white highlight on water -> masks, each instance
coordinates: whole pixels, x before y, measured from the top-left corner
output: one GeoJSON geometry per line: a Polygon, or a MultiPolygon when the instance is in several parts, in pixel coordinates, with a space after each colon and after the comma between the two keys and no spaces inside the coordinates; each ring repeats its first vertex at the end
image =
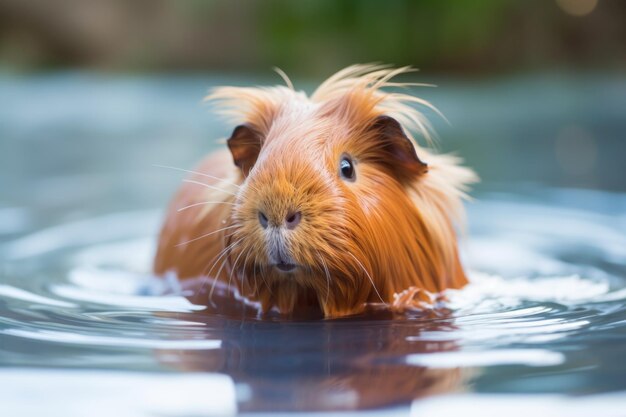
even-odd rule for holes
{"type": "Polygon", "coordinates": [[[232,379],[226,375],[207,373],[177,374],[157,373],[144,373],[91,370],[77,371],[55,370],[37,370],[18,368],[0,370],[0,407],[3,416],[90,417],[203,416],[232,416],[237,414],[236,391],[232,379]]]}
{"type": "Polygon", "coordinates": [[[615,393],[576,397],[549,394],[523,395],[499,394],[474,394],[446,395],[412,401],[410,417],[438,417],[453,416],[476,417],[525,417],[534,416],[541,417],[545,416],[556,417],[588,417],[592,416],[613,417],[626,417],[626,392],[617,392],[615,393]]]}
{"type": "Polygon", "coordinates": [[[222,340],[206,339],[182,339],[178,340],[138,338],[132,338],[121,336],[122,335],[113,337],[46,330],[3,329],[0,333],[12,336],[57,343],[70,344],[75,344],[87,346],[107,346],[137,348],[154,349],[208,350],[221,348],[222,340]]]}
{"type": "Polygon", "coordinates": [[[63,301],[57,300],[39,295],[14,287],[8,285],[0,284],[0,295],[8,298],[36,304],[40,304],[57,307],[66,308],[79,308],[76,304],[63,301]]]}
{"type": "Polygon", "coordinates": [[[503,349],[500,350],[464,351],[442,352],[419,354],[411,354],[406,357],[406,364],[421,366],[432,368],[449,368],[506,365],[547,366],[552,366],[562,364],[565,360],[564,354],[541,349],[503,349]]]}
{"type": "Polygon", "coordinates": [[[502,306],[515,307],[525,301],[544,302],[554,302],[569,305],[586,303],[606,294],[611,290],[608,280],[584,278],[578,275],[554,276],[545,276],[538,279],[532,279],[525,277],[509,278],[472,271],[470,275],[470,283],[461,290],[448,290],[446,293],[449,299],[448,307],[458,310],[471,309],[472,315],[481,312],[495,312],[493,305],[482,305],[487,301],[495,301],[502,306]]]}

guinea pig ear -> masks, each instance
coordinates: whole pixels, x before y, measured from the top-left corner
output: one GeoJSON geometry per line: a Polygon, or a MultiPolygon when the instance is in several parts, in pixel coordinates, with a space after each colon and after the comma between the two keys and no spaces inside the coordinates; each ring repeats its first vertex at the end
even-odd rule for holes
{"type": "Polygon", "coordinates": [[[397,120],[391,117],[385,115],[377,116],[372,125],[371,129],[375,131],[377,138],[382,142],[382,149],[385,153],[386,159],[390,167],[400,180],[412,181],[428,171],[428,165],[419,159],[414,145],[404,132],[403,128],[397,120]]]}
{"type": "Polygon", "coordinates": [[[228,147],[233,157],[234,164],[241,170],[244,176],[247,176],[249,172],[255,164],[261,148],[261,135],[254,128],[247,124],[243,124],[236,127],[227,142],[228,147]]]}

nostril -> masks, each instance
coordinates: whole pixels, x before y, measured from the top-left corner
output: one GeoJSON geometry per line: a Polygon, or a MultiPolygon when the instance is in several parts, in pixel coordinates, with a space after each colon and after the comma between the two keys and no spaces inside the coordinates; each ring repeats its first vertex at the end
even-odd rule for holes
{"type": "Polygon", "coordinates": [[[268,220],[266,216],[263,212],[259,211],[258,214],[259,221],[261,225],[263,228],[267,228],[268,226],[268,220]]]}
{"type": "Polygon", "coordinates": [[[292,229],[296,227],[299,223],[301,219],[301,212],[297,211],[298,212],[292,212],[287,215],[286,220],[286,224],[289,229],[292,229]]]}

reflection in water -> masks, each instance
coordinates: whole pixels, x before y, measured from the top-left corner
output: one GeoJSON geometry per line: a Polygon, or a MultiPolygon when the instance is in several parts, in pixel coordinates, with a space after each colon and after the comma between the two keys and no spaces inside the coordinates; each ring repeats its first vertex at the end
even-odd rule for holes
{"type": "MultiPolygon", "coordinates": [[[[129,416],[155,413],[146,390],[140,390],[137,398],[124,394],[133,387],[131,382],[113,390],[115,378],[152,387],[159,397],[172,390],[204,393],[195,402],[188,396],[163,398],[159,401],[171,416],[187,415],[209,403],[225,407],[212,409],[215,415],[233,411],[233,401],[241,411],[380,409],[408,414],[410,405],[424,415],[437,415],[480,394],[583,394],[626,390],[623,348],[626,338],[626,236],[624,232],[626,199],[619,195],[572,192],[556,191],[518,198],[504,195],[486,197],[470,208],[471,238],[465,243],[465,258],[472,270],[470,286],[446,293],[447,301],[428,311],[393,314],[376,305],[360,316],[331,320],[286,320],[276,316],[259,319],[253,306],[219,302],[228,295],[223,287],[215,288],[214,301],[220,308],[206,303],[211,284],[201,280],[182,285],[173,277],[158,279],[148,274],[159,217],[153,213],[124,213],[59,226],[19,237],[0,246],[0,255],[4,260],[0,280],[0,366],[12,368],[11,373],[0,373],[0,385],[11,385],[9,396],[36,394],[42,398],[41,405],[60,404],[59,411],[68,411],[72,396],[79,391],[94,401],[110,395],[135,408],[126,408],[129,416]],[[230,381],[228,398],[217,398],[216,381],[230,381]],[[58,389],[48,389],[52,379],[64,382],[58,389]],[[438,400],[434,394],[451,395],[449,400],[438,400]],[[24,368],[56,368],[51,370],[28,371],[24,368]],[[100,235],[91,232],[106,228],[100,235]]],[[[103,403],[97,405],[102,415],[118,415],[119,408],[103,403]]],[[[7,401],[15,415],[25,411],[20,405],[29,401],[7,401]]]]}
{"type": "Polygon", "coordinates": [[[466,372],[456,367],[432,368],[408,360],[412,355],[454,351],[459,348],[454,340],[419,339],[422,332],[449,332],[455,328],[449,311],[398,316],[383,310],[374,310],[355,317],[323,321],[259,320],[252,316],[232,318],[233,311],[228,312],[228,316],[216,316],[214,311],[195,313],[193,318],[185,318],[203,324],[204,338],[224,340],[224,345],[219,350],[168,350],[157,353],[161,362],[178,370],[226,373],[238,384],[245,384],[250,394],[240,404],[242,410],[345,410],[378,407],[407,403],[413,399],[460,389],[466,372]]]}

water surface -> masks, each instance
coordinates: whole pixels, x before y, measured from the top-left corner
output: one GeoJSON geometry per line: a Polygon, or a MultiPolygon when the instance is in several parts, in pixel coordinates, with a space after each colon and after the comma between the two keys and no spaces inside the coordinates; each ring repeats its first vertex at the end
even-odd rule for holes
{"type": "MultiPolygon", "coordinates": [[[[449,302],[435,309],[398,316],[382,311],[336,320],[261,320],[232,312],[220,315],[184,298],[184,290],[174,278],[157,279],[149,271],[163,207],[181,177],[152,164],[187,166],[214,146],[207,132],[227,133],[191,97],[200,98],[204,89],[220,80],[149,79],[97,80],[79,73],[49,78],[2,82],[13,104],[0,110],[2,142],[0,233],[0,406],[11,415],[67,415],[172,416],[227,415],[237,412],[275,415],[275,411],[339,411],[372,415],[456,415],[479,410],[481,416],[538,414],[623,416],[626,405],[626,194],[528,185],[509,180],[477,190],[474,202],[468,204],[470,226],[461,248],[472,282],[464,290],[448,292],[449,302]]],[[[604,129],[624,123],[610,114],[594,118],[604,129]]],[[[548,175],[547,182],[562,185],[563,178],[548,175]]],[[[568,112],[549,119],[562,121],[571,116],[568,112]]],[[[595,179],[610,189],[613,182],[595,179]]],[[[497,88],[493,100],[506,94],[497,88]]]]}

